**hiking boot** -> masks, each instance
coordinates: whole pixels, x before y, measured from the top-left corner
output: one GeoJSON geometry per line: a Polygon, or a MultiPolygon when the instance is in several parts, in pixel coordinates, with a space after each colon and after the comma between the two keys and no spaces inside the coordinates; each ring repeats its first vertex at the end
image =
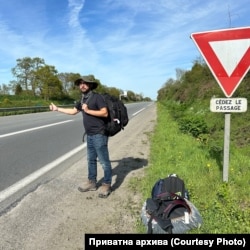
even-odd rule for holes
{"type": "Polygon", "coordinates": [[[82,187],[78,187],[78,189],[80,192],[95,191],[97,190],[96,182],[91,180],[90,180],[82,187]]]}
{"type": "Polygon", "coordinates": [[[102,198],[107,198],[111,192],[111,186],[110,184],[102,183],[102,185],[99,190],[99,197],[102,198]]]}

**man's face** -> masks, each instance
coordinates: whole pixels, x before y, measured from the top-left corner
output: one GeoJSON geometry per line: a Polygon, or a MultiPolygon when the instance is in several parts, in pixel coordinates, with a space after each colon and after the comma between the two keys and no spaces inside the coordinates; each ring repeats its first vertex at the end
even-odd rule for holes
{"type": "Polygon", "coordinates": [[[89,85],[88,83],[83,82],[79,84],[79,89],[80,89],[82,93],[86,93],[90,90],[89,85]]]}

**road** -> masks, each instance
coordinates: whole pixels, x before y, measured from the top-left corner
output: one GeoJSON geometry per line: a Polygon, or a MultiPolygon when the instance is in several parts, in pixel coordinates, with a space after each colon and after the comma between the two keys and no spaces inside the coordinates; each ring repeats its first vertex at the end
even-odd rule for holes
{"type": "MultiPolygon", "coordinates": [[[[68,168],[81,158],[87,152],[82,149],[87,145],[81,141],[84,130],[82,124],[82,116],[80,113],[73,116],[66,115],[58,112],[45,112],[39,113],[4,117],[0,117],[0,213],[17,201],[27,193],[35,189],[40,185],[50,180],[54,177],[68,168]]],[[[147,107],[149,103],[136,103],[127,105],[130,120],[137,114],[147,107]]]]}
{"type": "MultiPolygon", "coordinates": [[[[85,150],[81,150],[79,160],[74,163],[53,178],[41,184],[35,189],[24,196],[13,206],[0,216],[0,249],[9,250],[49,250],[47,249],[60,250],[64,249],[71,250],[83,250],[85,243],[84,235],[87,233],[92,234],[100,233],[109,234],[115,233],[119,234],[136,233],[135,225],[140,216],[140,211],[143,203],[141,195],[136,189],[131,190],[130,179],[136,180],[143,177],[145,167],[147,167],[150,149],[149,136],[153,133],[156,120],[156,105],[152,103],[146,103],[138,114],[134,109],[131,115],[134,114],[125,130],[110,139],[109,143],[110,157],[113,171],[112,192],[107,199],[102,199],[98,197],[98,192],[92,192],[82,193],[77,190],[78,185],[81,185],[87,177],[85,150]]],[[[103,172],[99,163],[98,168],[98,185],[100,185],[103,177],[103,172]]]]}

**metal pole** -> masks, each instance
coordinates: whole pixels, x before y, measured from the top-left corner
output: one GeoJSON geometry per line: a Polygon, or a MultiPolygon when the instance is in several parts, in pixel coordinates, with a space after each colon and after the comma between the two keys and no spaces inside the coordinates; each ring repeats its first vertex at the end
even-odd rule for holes
{"type": "Polygon", "coordinates": [[[225,113],[225,122],[224,139],[224,153],[223,170],[223,180],[224,182],[228,182],[229,163],[229,153],[230,135],[230,120],[231,114],[229,113],[225,113]]]}

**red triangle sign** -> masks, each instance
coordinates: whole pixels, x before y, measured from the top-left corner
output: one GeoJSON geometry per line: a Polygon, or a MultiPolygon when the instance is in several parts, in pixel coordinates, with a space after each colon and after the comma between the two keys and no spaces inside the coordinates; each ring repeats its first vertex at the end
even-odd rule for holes
{"type": "Polygon", "coordinates": [[[236,28],[212,31],[196,33],[191,34],[191,37],[195,43],[207,64],[224,93],[227,97],[231,97],[248,71],[250,67],[250,27],[236,28]]]}

